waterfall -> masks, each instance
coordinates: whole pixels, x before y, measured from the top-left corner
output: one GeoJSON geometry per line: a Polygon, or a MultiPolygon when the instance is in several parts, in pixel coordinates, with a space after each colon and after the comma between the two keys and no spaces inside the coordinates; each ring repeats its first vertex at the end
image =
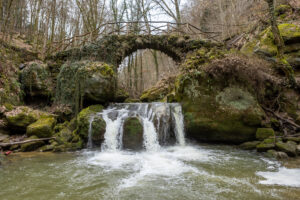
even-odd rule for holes
{"type": "Polygon", "coordinates": [[[184,127],[184,120],[182,112],[182,110],[181,106],[176,104],[174,107],[173,115],[175,123],[175,131],[177,142],[180,145],[184,146],[185,144],[184,127]]]}
{"type": "Polygon", "coordinates": [[[91,149],[92,147],[93,149],[92,134],[92,124],[94,120],[94,116],[92,116],[89,120],[89,124],[88,135],[88,139],[87,148],[91,149]]]}
{"type": "MultiPolygon", "coordinates": [[[[158,151],[161,145],[169,144],[172,139],[177,141],[175,142],[180,145],[185,145],[184,130],[184,124],[181,105],[177,103],[120,103],[111,105],[107,108],[97,115],[101,114],[106,124],[106,131],[104,137],[104,141],[101,147],[103,151],[117,151],[122,149],[123,127],[125,120],[130,117],[138,117],[143,127],[143,142],[144,148],[148,151],[158,151]]],[[[95,117],[91,117],[90,121],[88,137],[88,148],[92,148],[92,123],[95,117]]]]}

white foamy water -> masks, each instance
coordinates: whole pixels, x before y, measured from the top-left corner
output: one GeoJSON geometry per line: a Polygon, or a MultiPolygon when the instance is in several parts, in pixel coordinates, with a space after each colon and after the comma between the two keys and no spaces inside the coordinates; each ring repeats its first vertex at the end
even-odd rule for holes
{"type": "MultiPolygon", "coordinates": [[[[152,103],[144,104],[115,104],[98,114],[103,116],[107,126],[105,136],[105,140],[100,151],[95,151],[88,155],[84,163],[110,176],[121,174],[114,184],[113,198],[120,195],[125,191],[132,191],[142,189],[146,191],[148,187],[153,188],[157,183],[159,188],[179,187],[178,185],[187,192],[194,184],[198,185],[197,190],[209,191],[209,194],[202,194],[209,199],[216,199],[221,194],[236,194],[236,191],[242,188],[243,192],[255,199],[259,198],[263,195],[267,195],[271,199],[281,199],[280,194],[262,192],[261,185],[275,185],[296,187],[300,187],[300,169],[288,169],[280,167],[280,163],[266,158],[254,156],[253,154],[234,150],[226,147],[220,149],[208,148],[186,144],[184,130],[184,121],[182,111],[180,104],[152,103]],[[139,152],[128,151],[122,150],[123,125],[125,120],[130,117],[137,117],[140,121],[143,127],[143,140],[144,150],[139,152]],[[172,138],[176,141],[173,146],[167,145],[172,138]]],[[[188,199],[196,199],[199,195],[192,195],[188,199]]],[[[152,196],[151,191],[148,195],[152,196]]]]}
{"type": "Polygon", "coordinates": [[[279,185],[295,187],[300,187],[300,169],[290,169],[283,167],[281,167],[277,170],[279,171],[271,172],[257,172],[257,175],[261,176],[266,180],[262,180],[258,183],[269,185],[279,185]]]}
{"type": "MultiPolygon", "coordinates": [[[[137,117],[141,121],[143,128],[143,143],[146,150],[151,151],[158,151],[160,148],[160,144],[167,144],[174,139],[181,145],[185,145],[183,116],[180,104],[174,103],[136,103],[132,104],[113,104],[102,112],[96,114],[102,116],[106,123],[106,132],[104,136],[105,140],[101,147],[103,151],[113,151],[122,149],[123,126],[125,119],[132,117],[137,117]]],[[[87,146],[90,148],[93,147],[92,140],[92,124],[94,119],[94,115],[90,119],[88,138],[88,142],[87,146]]]]}

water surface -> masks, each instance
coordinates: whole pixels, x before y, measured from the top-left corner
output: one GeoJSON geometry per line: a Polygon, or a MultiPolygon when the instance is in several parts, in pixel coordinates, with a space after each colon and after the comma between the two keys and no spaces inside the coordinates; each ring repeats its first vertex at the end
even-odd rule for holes
{"type": "Polygon", "coordinates": [[[229,146],[193,145],[189,144],[184,146],[161,147],[160,151],[131,152],[127,151],[105,151],[95,150],[70,153],[53,154],[49,153],[24,153],[10,156],[0,169],[0,199],[16,200],[61,199],[120,199],[124,200],[141,199],[168,199],[173,200],[192,199],[286,199],[300,199],[300,169],[291,169],[281,166],[279,162],[262,157],[254,152],[242,151],[229,146]]]}

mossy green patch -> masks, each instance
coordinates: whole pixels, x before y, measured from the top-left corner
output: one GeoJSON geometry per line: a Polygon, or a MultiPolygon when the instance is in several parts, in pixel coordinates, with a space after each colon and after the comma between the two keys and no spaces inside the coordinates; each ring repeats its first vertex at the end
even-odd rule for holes
{"type": "Polygon", "coordinates": [[[273,129],[271,128],[258,128],[256,132],[256,137],[258,140],[262,140],[266,139],[270,137],[275,137],[275,133],[273,129]]]}
{"type": "Polygon", "coordinates": [[[37,121],[31,124],[27,127],[27,131],[26,132],[27,136],[36,136],[40,138],[44,138],[51,137],[53,134],[53,129],[56,123],[56,119],[53,117],[44,117],[37,120],[37,121]]]}

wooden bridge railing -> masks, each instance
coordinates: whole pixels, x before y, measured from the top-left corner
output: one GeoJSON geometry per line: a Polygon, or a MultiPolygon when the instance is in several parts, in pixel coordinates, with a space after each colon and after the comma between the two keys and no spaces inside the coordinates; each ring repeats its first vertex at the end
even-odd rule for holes
{"type": "Polygon", "coordinates": [[[204,31],[197,27],[191,24],[187,23],[176,23],[165,21],[151,21],[147,22],[141,21],[133,21],[129,22],[109,22],[102,24],[96,29],[90,32],[81,35],[77,35],[69,38],[64,39],[61,41],[54,42],[52,48],[47,50],[50,55],[55,52],[70,49],[68,48],[80,47],[86,44],[96,41],[102,37],[108,35],[188,35],[194,38],[200,39],[200,38],[216,40],[215,38],[221,34],[221,32],[208,32],[204,31]]]}

